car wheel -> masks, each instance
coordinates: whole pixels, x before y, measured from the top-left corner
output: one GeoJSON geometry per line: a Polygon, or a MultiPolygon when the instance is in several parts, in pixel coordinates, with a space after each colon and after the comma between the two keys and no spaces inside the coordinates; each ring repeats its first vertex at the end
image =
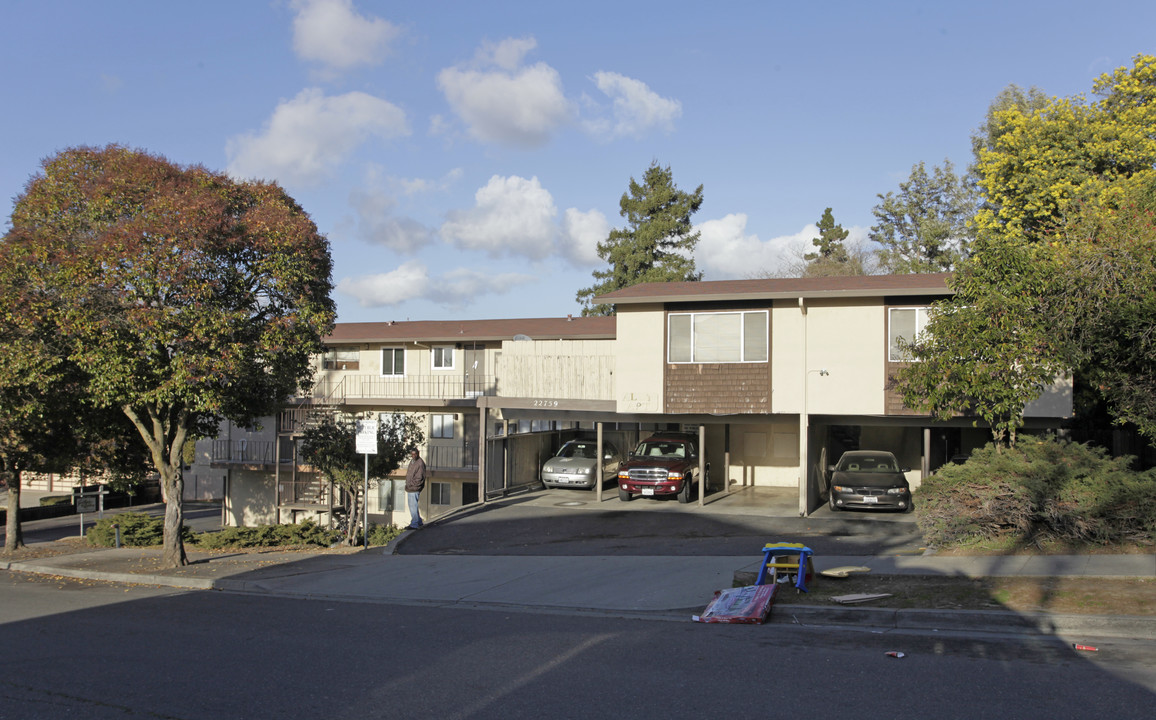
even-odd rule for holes
{"type": "Polygon", "coordinates": [[[633,499],[633,495],[629,492],[621,488],[618,489],[618,494],[620,501],[628,502],[633,499]]]}
{"type": "Polygon", "coordinates": [[[689,503],[691,499],[690,493],[692,484],[690,477],[684,477],[682,487],[677,495],[678,502],[684,504],[689,503]]]}
{"type": "Polygon", "coordinates": [[[832,491],[829,495],[828,505],[832,511],[836,511],[840,508],[836,505],[835,498],[832,491]]]}

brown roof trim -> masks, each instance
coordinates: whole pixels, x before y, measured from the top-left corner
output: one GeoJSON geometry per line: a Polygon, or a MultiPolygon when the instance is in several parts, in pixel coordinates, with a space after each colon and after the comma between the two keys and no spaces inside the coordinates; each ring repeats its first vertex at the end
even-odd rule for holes
{"type": "Polygon", "coordinates": [[[865,297],[911,295],[950,295],[954,292],[946,285],[951,273],[827,277],[821,278],[790,278],[660,283],[643,283],[595,297],[593,302],[616,304],[649,303],[710,300],[716,301],[766,299],[839,297],[865,297]]]}
{"type": "Polygon", "coordinates": [[[616,317],[599,317],[543,318],[482,320],[339,323],[324,341],[328,343],[419,342],[499,341],[512,339],[520,333],[536,340],[559,339],[614,339],[616,332],[616,317]]]}

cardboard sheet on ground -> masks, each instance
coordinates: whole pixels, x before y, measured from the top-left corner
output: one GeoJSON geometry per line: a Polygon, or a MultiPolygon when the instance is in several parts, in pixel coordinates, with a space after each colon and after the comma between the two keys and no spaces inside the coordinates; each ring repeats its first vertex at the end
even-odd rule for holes
{"type": "Polygon", "coordinates": [[[768,616],[779,586],[774,584],[741,587],[716,591],[715,596],[701,615],[692,616],[692,621],[712,623],[762,624],[768,616]]]}
{"type": "Polygon", "coordinates": [[[821,576],[836,578],[845,578],[854,573],[863,573],[870,572],[870,568],[863,566],[839,566],[841,567],[832,568],[820,571],[821,576]]]}

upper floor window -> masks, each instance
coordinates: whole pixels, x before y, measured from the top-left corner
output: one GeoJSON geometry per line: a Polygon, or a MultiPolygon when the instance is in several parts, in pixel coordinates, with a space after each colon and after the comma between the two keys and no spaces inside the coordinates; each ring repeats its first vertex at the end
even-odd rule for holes
{"type": "Polygon", "coordinates": [[[405,357],[403,348],[382,348],[382,367],[381,374],[384,376],[405,376],[405,357]]]}
{"type": "Polygon", "coordinates": [[[454,435],[455,415],[451,414],[431,414],[431,438],[452,439],[454,435]]]}
{"type": "Polygon", "coordinates": [[[888,343],[889,362],[909,362],[913,359],[899,347],[899,339],[910,342],[924,332],[928,318],[928,307],[914,307],[912,308],[889,308],[888,343]]]}
{"type": "Polygon", "coordinates": [[[329,370],[359,370],[360,350],[356,348],[352,349],[331,349],[327,350],[324,356],[324,369],[329,370]]]}
{"type": "Polygon", "coordinates": [[[436,346],[432,348],[432,369],[453,369],[454,365],[454,348],[451,346],[436,346]]]}
{"type": "Polygon", "coordinates": [[[769,312],[757,311],[670,314],[668,321],[668,361],[672,363],[721,363],[766,362],[768,358],[768,332],[769,312]]]}

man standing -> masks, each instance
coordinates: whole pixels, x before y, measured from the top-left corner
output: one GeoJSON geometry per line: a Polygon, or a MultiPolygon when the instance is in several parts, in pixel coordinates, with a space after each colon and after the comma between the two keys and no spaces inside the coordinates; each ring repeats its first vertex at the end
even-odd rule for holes
{"type": "Polygon", "coordinates": [[[405,488],[407,494],[408,506],[411,518],[408,529],[418,529],[423,526],[419,511],[420,494],[425,485],[427,474],[426,466],[417,449],[411,447],[410,454],[411,461],[407,469],[405,488]]]}

